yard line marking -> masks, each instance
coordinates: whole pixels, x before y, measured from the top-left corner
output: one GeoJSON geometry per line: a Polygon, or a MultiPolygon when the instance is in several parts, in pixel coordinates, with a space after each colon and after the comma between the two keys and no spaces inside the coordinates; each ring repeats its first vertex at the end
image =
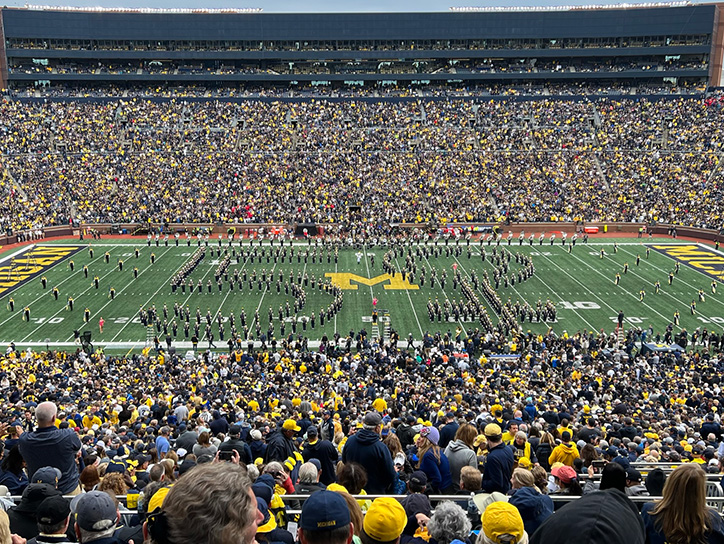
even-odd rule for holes
{"type": "MultiPolygon", "coordinates": [[[[52,290],[44,293],[39,296],[34,300],[25,306],[31,306],[36,303],[42,299],[48,294],[52,294],[52,290]]],[[[67,281],[68,281],[74,278],[74,272],[55,285],[56,287],[61,285],[67,281]]],[[[0,323],[0,327],[6,323],[12,319],[15,315],[11,315],[10,317],[0,323]]],[[[91,263],[102,258],[101,256],[89,262],[91,263]]],[[[61,263],[59,263],[48,270],[52,270],[61,263]]],[[[82,270],[78,271],[82,273],[82,270]]]]}
{"type": "MultiPolygon", "coordinates": [[[[212,319],[212,323],[216,320],[217,316],[221,313],[221,310],[229,295],[231,294],[232,290],[230,289],[229,288],[227,294],[224,298],[221,304],[218,309],[215,313],[212,319]]],[[[241,270],[244,270],[248,262],[248,260],[249,256],[247,255],[244,260],[244,264],[242,265],[241,270]]],[[[232,334],[230,330],[230,335],[232,335],[232,334]]],[[[232,309],[232,313],[233,315],[233,311],[232,309]]]]}
{"type": "MultiPolygon", "coordinates": [[[[413,303],[410,295],[409,290],[406,290],[409,302],[413,311],[417,323],[420,331],[421,337],[424,336],[424,332],[422,327],[417,313],[413,303]]],[[[398,266],[398,270],[400,268],[398,259],[395,256],[395,261],[398,266]]],[[[369,267],[368,269],[368,277],[369,275],[369,267]]],[[[372,290],[372,288],[370,285],[370,290],[372,290]]]]}
{"type": "MultiPolygon", "coordinates": [[[[35,333],[45,325],[45,323],[39,325],[32,331],[20,341],[26,341],[29,337],[35,333]]],[[[89,287],[79,295],[77,297],[73,297],[75,302],[82,296],[94,288],[92,283],[90,287],[89,287]]],[[[99,278],[99,280],[103,279],[116,271],[114,267],[111,270],[99,278]]],[[[64,306],[49,318],[50,319],[56,316],[63,311],[64,311],[67,305],[62,305],[64,306]]],[[[71,335],[70,339],[73,339],[73,335],[71,335]]],[[[35,302],[41,298],[40,296],[35,302]]],[[[1,325],[6,322],[0,323],[0,324],[1,325]]]]}
{"type": "MultiPolygon", "coordinates": [[[[133,318],[131,318],[123,326],[118,332],[111,340],[112,343],[122,332],[127,326],[133,322],[133,318]]],[[[158,293],[166,284],[166,280],[164,280],[161,285],[151,297],[142,306],[146,306],[158,293]]],[[[179,267],[175,268],[174,274],[183,267],[187,260],[184,260],[179,267]]],[[[139,276],[146,271],[151,269],[151,267],[146,267],[143,271],[139,273],[139,276]]],[[[171,246],[160,256],[162,257],[171,250],[171,246]]],[[[143,343],[145,346],[145,339],[143,343]]],[[[127,285],[131,285],[132,282],[127,285]]]]}
{"type": "MultiPolygon", "coordinates": [[[[263,291],[258,305],[256,309],[255,316],[253,317],[249,327],[250,335],[253,326],[255,325],[256,319],[256,313],[258,313],[263,302],[263,300],[268,290],[265,283],[264,291],[263,291]]],[[[271,271],[272,276],[277,266],[278,262],[275,262],[273,267],[271,271]]],[[[302,274],[303,279],[307,266],[306,261],[304,267],[302,274]]]]}
{"type": "MultiPolygon", "coordinates": [[[[698,297],[698,292],[699,288],[693,286],[688,282],[679,276],[676,276],[676,282],[685,284],[692,288],[696,293],[691,296],[698,297]]],[[[690,303],[687,301],[682,301],[678,298],[674,297],[670,292],[662,288],[661,292],[674,299],[685,307],[688,307],[690,303]]],[[[711,295],[709,290],[705,290],[705,294],[710,295],[708,299],[724,306],[724,301],[719,300],[711,295]]],[[[655,265],[648,265],[651,267],[662,272],[666,277],[668,282],[668,272],[655,265]]],[[[694,269],[694,268],[688,267],[692,272],[696,272],[704,277],[704,275],[694,269]]],[[[638,277],[643,277],[635,273],[635,267],[628,269],[633,272],[638,277]]],[[[711,281],[711,277],[705,276],[706,280],[709,284],[711,281]]],[[[678,292],[683,296],[687,293],[682,292],[678,292]]],[[[697,308],[697,313],[701,313],[698,307],[697,308]]],[[[630,253],[629,254],[635,258],[634,254],[630,253]]]]}
{"type": "MultiPolygon", "coordinates": [[[[584,284],[571,275],[563,268],[555,265],[562,272],[574,281],[585,288],[590,293],[598,298],[592,290],[591,290],[584,284]]],[[[640,302],[653,312],[668,322],[670,320],[645,302],[640,302]]],[[[615,314],[619,313],[603,299],[599,298],[599,300],[615,314]]],[[[606,278],[597,268],[592,266],[590,270],[602,277],[606,278]]],[[[623,294],[635,299],[639,298],[633,293],[625,290],[623,294]]],[[[570,253],[574,258],[584,262],[582,259],[573,253],[570,253]]],[[[567,251],[565,254],[568,255],[567,251]]]]}
{"type": "MultiPolygon", "coordinates": [[[[468,334],[466,327],[460,319],[459,318],[458,323],[461,327],[467,338],[468,334]]],[[[445,297],[449,303],[449,299],[445,290],[443,290],[441,286],[439,286],[437,289],[441,291],[445,297]]],[[[423,256],[428,265],[432,268],[432,266],[427,257],[423,252],[423,256]]],[[[457,261],[457,259],[455,256],[455,260],[457,261]]],[[[464,300],[464,296],[463,294],[463,298],[464,300]]]]}
{"type": "MultiPolygon", "coordinates": [[[[585,324],[593,330],[596,328],[576,310],[572,310],[585,324]]],[[[552,292],[557,298],[561,298],[558,292],[552,289],[551,288],[549,292],[539,293],[541,296],[548,295],[552,292]]],[[[481,291],[478,289],[477,291],[483,296],[482,300],[484,300],[494,315],[495,314],[492,307],[491,307],[481,291]]],[[[549,287],[543,282],[544,281],[533,273],[533,278],[535,278],[542,283],[544,286],[549,287]]],[[[460,262],[460,266],[469,278],[470,276],[464,266],[460,262]]],[[[541,323],[546,324],[550,327],[547,321],[539,321],[536,323],[541,323]]],[[[515,287],[512,287],[515,292],[520,296],[520,294],[515,287]]],[[[524,296],[522,299],[523,302],[528,302],[524,296]]],[[[558,316],[557,319],[559,321],[562,319],[558,316]]],[[[532,309],[533,305],[530,304],[532,309]]]]}

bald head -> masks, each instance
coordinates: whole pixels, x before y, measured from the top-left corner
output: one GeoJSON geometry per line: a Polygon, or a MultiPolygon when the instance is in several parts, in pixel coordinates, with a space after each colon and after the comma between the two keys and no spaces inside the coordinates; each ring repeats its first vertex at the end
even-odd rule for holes
{"type": "Polygon", "coordinates": [[[41,402],[37,407],[35,413],[39,428],[40,427],[46,427],[54,424],[55,418],[57,413],[57,409],[56,405],[52,402],[41,402]]]}

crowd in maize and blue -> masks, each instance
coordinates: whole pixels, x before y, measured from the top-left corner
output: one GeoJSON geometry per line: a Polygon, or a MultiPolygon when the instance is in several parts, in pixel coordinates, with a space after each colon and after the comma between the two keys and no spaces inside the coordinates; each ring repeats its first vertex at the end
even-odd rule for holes
{"type": "MultiPolygon", "coordinates": [[[[362,337],[349,344],[333,339],[311,348],[303,336],[274,346],[239,347],[225,355],[202,353],[192,360],[159,351],[121,356],[8,348],[1,362],[0,384],[3,448],[1,484],[21,498],[16,506],[4,498],[13,541],[62,542],[64,537],[102,544],[147,540],[164,544],[248,542],[312,543],[469,542],[557,542],[564,537],[595,542],[719,542],[724,536],[720,515],[706,507],[705,497],[723,493],[717,475],[724,473],[721,415],[724,340],[713,334],[685,349],[663,354],[609,350],[610,333],[525,333],[512,325],[503,339],[485,330],[472,348],[442,334],[414,344],[362,337]],[[118,511],[138,503],[138,515],[120,527],[118,511]],[[664,497],[639,509],[630,496],[664,497]],[[519,358],[494,358],[514,341],[519,358]],[[460,495],[457,500],[430,503],[427,495],[460,495]],[[81,496],[67,504],[56,499],[60,494],[81,496]],[[406,495],[401,499],[360,497],[365,495],[406,495]],[[560,497],[583,496],[564,506],[560,497]]],[[[314,103],[282,104],[158,103],[140,100],[122,105],[4,102],[0,106],[4,168],[26,195],[3,191],[3,227],[19,231],[68,222],[70,210],[79,222],[332,222],[335,235],[360,239],[379,232],[374,227],[403,221],[442,224],[455,221],[618,220],[714,227],[721,226],[721,94],[660,102],[603,100],[593,105],[605,121],[594,130],[581,113],[592,104],[566,101],[480,102],[475,113],[488,124],[487,141],[456,122],[471,115],[471,102],[388,104],[314,103]],[[672,119],[665,153],[645,120],[665,114],[672,119]],[[236,154],[237,116],[249,117],[248,154],[236,154]],[[507,127],[525,111],[534,114],[538,128],[507,127]],[[128,122],[122,141],[131,141],[131,152],[120,146],[115,119],[128,122]],[[66,153],[49,153],[48,145],[62,133],[66,153]],[[290,138],[285,122],[292,115],[301,138],[290,138]],[[359,216],[348,217],[350,202],[361,203],[359,216]],[[185,130],[182,115],[200,130],[185,130]],[[425,122],[413,121],[424,107],[425,122]]]]}

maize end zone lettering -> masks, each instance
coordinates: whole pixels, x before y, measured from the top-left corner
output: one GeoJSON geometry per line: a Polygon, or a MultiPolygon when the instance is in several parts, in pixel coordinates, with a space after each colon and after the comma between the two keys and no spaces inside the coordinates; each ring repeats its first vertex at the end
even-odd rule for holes
{"type": "Polygon", "coordinates": [[[7,264],[0,266],[0,296],[4,295],[56,265],[65,259],[81,250],[81,246],[32,246],[15,257],[7,264]]]}
{"type": "Polygon", "coordinates": [[[724,257],[712,250],[698,245],[693,244],[689,245],[650,245],[651,248],[675,260],[683,263],[695,269],[700,272],[720,281],[724,281],[724,257]]]}
{"type": "Polygon", "coordinates": [[[404,281],[401,274],[396,274],[394,277],[389,274],[382,274],[370,279],[351,273],[325,273],[326,277],[330,278],[330,281],[341,289],[346,290],[358,290],[358,284],[370,286],[374,286],[378,284],[388,282],[382,287],[386,290],[418,290],[420,285],[412,284],[406,279],[404,281]]]}

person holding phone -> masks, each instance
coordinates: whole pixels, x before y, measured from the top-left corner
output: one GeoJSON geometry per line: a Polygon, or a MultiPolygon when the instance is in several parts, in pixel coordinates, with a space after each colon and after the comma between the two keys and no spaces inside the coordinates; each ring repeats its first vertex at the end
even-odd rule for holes
{"type": "Polygon", "coordinates": [[[219,447],[219,452],[223,455],[222,460],[228,460],[231,458],[230,453],[236,451],[243,464],[249,464],[253,461],[251,450],[249,445],[241,439],[241,427],[235,424],[229,427],[228,438],[219,447]]]}

